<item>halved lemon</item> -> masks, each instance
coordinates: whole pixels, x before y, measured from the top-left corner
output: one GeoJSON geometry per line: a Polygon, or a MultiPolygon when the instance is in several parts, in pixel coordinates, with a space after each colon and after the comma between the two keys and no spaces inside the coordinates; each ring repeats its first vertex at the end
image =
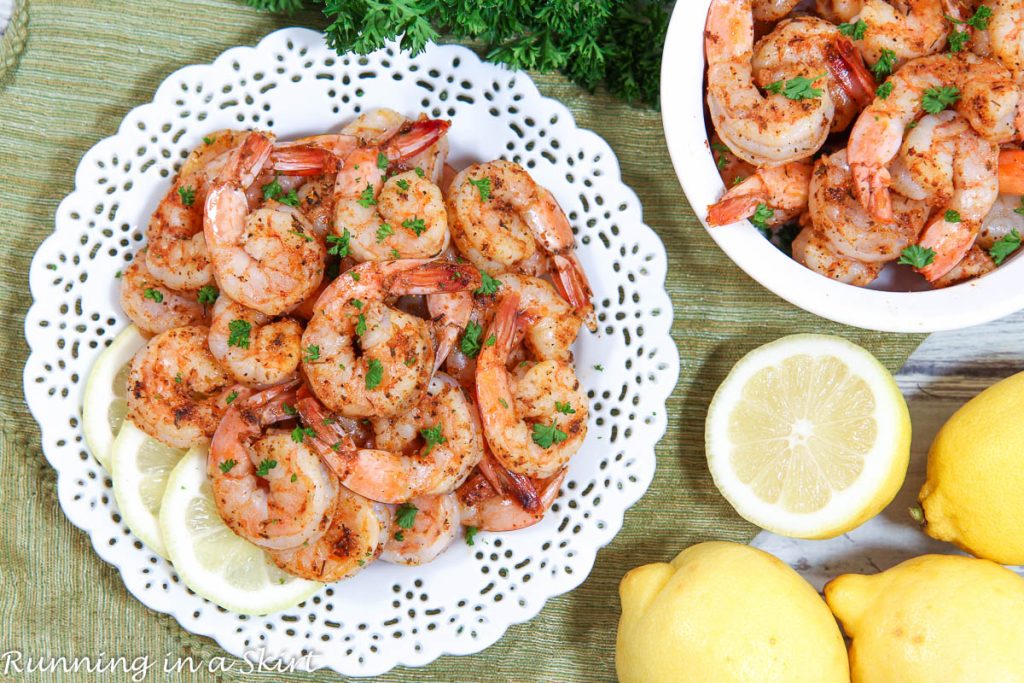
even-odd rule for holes
{"type": "Polygon", "coordinates": [[[145,345],[146,341],[135,326],[131,325],[120,333],[99,356],[93,365],[87,378],[83,398],[82,414],[84,435],[90,451],[104,467],[110,470],[110,450],[127,412],[127,379],[130,363],[136,352],[145,345]]]}
{"type": "Polygon", "coordinates": [[[279,569],[261,549],[233,533],[223,522],[216,508],[212,495],[212,487],[206,471],[207,448],[192,448],[170,474],[160,511],[160,525],[170,561],[183,581],[193,592],[230,611],[243,614],[263,615],[290,608],[310,598],[322,588],[323,584],[293,577],[279,569]]]}
{"type": "Polygon", "coordinates": [[[134,534],[154,552],[163,557],[167,557],[159,526],[158,516],[166,484],[171,472],[185,453],[185,449],[172,448],[152,438],[138,428],[130,420],[125,420],[112,446],[110,463],[115,498],[124,521],[134,534]]]}
{"type": "Polygon", "coordinates": [[[816,539],[829,538],[847,532],[880,512],[894,498],[906,475],[912,431],[908,408],[891,374],[866,350],[841,338],[821,335],[793,335],[758,348],[739,361],[717,391],[709,409],[705,434],[708,463],[716,485],[741,516],[762,528],[787,536],[816,539]]]}

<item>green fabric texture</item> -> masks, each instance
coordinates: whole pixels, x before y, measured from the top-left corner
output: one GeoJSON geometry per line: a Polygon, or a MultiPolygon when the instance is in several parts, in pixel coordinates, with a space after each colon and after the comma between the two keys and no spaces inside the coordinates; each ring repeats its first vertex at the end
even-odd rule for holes
{"type": "MultiPolygon", "coordinates": [[[[98,140],[114,133],[122,117],[133,107],[150,101],[159,82],[180,66],[209,62],[228,47],[254,44],[269,31],[292,24],[323,28],[324,18],[313,11],[290,18],[261,15],[232,0],[104,0],[30,0],[28,42],[19,64],[0,80],[0,220],[4,257],[0,262],[0,438],[0,508],[5,512],[0,530],[0,649],[39,655],[221,656],[225,654],[213,641],[186,633],[172,618],[149,611],[127,593],[116,570],[94,555],[87,536],[67,522],[57,503],[55,475],[40,451],[38,430],[23,402],[22,367],[28,351],[21,330],[29,299],[26,269],[39,242],[50,233],[56,204],[72,190],[74,171],[83,153],[98,140]]],[[[667,287],[675,303],[674,335],[682,360],[680,381],[668,405],[670,426],[658,450],[658,471],[650,491],[627,515],[619,537],[599,554],[592,574],[579,589],[551,601],[534,621],[513,627],[493,648],[471,657],[443,657],[424,669],[397,669],[379,679],[389,681],[614,681],[615,632],[619,611],[617,585],[625,571],[640,564],[667,560],[692,543],[713,539],[748,541],[756,530],[737,516],[714,488],[703,455],[703,421],[712,393],[736,360],[752,348],[792,332],[838,333],[872,350],[892,371],[899,367],[922,337],[877,334],[831,324],[784,303],[744,275],[717,248],[688,208],[667,154],[659,112],[634,109],[601,93],[588,94],[556,75],[535,76],[542,92],[568,104],[580,125],[600,133],[617,153],[625,181],[640,194],[647,221],[664,239],[670,259],[667,287]]],[[[11,675],[13,680],[48,681],[116,680],[102,673],[11,675]]],[[[315,674],[258,676],[246,680],[340,680],[326,669],[315,674]]],[[[206,675],[186,680],[242,681],[241,674],[206,675]]],[[[148,680],[168,680],[155,671],[148,680]]]]}

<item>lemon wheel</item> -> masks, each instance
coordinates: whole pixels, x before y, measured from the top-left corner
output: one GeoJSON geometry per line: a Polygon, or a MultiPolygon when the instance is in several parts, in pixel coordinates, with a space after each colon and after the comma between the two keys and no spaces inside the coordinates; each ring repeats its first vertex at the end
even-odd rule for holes
{"type": "Polygon", "coordinates": [[[131,325],[120,333],[98,357],[91,369],[84,389],[82,412],[84,436],[90,451],[104,467],[110,470],[110,454],[112,446],[127,413],[127,379],[130,362],[137,351],[144,346],[146,341],[135,326],[131,325]]]}
{"type": "Polygon", "coordinates": [[[715,483],[739,514],[756,525],[782,535],[805,538],[829,538],[850,530],[881,511],[894,497],[906,475],[911,433],[908,408],[891,374],[866,350],[841,338],[818,335],[794,335],[756,349],[737,363],[717,392],[711,404],[706,425],[707,458],[715,483]]]}
{"type": "Polygon", "coordinates": [[[280,570],[261,549],[233,533],[223,522],[214,503],[211,484],[206,472],[207,452],[205,448],[193,448],[185,455],[170,475],[161,506],[160,525],[170,561],[185,584],[197,594],[226,609],[237,613],[261,615],[288,609],[312,597],[324,585],[295,577],[280,570]]]}

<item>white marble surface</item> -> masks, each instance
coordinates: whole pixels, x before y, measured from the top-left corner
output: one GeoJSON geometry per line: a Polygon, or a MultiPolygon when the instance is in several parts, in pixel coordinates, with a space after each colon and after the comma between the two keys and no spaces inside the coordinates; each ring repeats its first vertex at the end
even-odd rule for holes
{"type": "Polygon", "coordinates": [[[1024,312],[995,323],[959,331],[933,334],[914,354],[896,377],[909,404],[913,425],[913,437],[910,467],[904,486],[892,504],[879,516],[847,534],[827,541],[808,541],[786,538],[763,531],[752,544],[772,553],[793,566],[819,590],[829,580],[842,573],[876,573],[920,554],[957,552],[953,546],[928,538],[908,514],[924,481],[928,448],[940,427],[965,402],[989,386],[1024,369],[1024,312]]]}

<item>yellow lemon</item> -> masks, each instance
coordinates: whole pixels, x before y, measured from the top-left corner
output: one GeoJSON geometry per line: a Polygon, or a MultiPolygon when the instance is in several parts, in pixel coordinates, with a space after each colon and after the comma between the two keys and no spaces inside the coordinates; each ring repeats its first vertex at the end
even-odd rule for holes
{"type": "Polygon", "coordinates": [[[938,434],[929,453],[926,482],[919,495],[924,514],[925,531],[934,538],[950,542],[975,555],[1005,564],[1024,564],[1024,431],[1021,426],[1024,415],[1024,372],[997,384],[977,396],[955,413],[938,434]]]}
{"type": "Polygon", "coordinates": [[[707,542],[685,549],[670,563],[658,563],[639,567],[626,574],[620,585],[622,612],[617,636],[616,667],[620,683],[849,683],[847,654],[839,628],[819,594],[790,567],[773,556],[748,546],[725,542],[707,542]]]}
{"type": "Polygon", "coordinates": [[[709,408],[706,424],[706,449],[709,466],[716,485],[741,516],[759,526],[782,535],[812,539],[829,538],[847,532],[879,513],[895,496],[905,478],[909,457],[911,426],[908,408],[890,372],[866,350],[839,337],[803,334],[786,337],[756,349],[739,361],[719,388],[709,408]]]}
{"type": "Polygon", "coordinates": [[[876,576],[842,575],[825,587],[826,600],[852,640],[850,651],[852,683],[1024,683],[1024,579],[990,561],[959,556],[926,555],[903,563],[876,576]]]}

